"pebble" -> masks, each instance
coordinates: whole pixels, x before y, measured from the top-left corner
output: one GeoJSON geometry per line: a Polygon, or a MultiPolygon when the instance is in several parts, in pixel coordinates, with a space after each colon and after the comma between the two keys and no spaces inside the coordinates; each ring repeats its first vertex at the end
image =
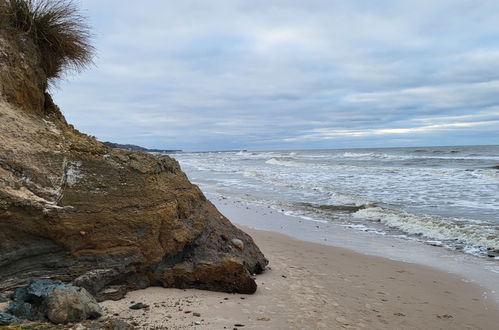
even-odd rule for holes
{"type": "Polygon", "coordinates": [[[137,303],[133,305],[128,308],[135,310],[136,310],[148,308],[149,306],[145,304],[141,303],[137,303]]]}
{"type": "Polygon", "coordinates": [[[202,316],[201,315],[200,313],[195,312],[194,311],[193,316],[198,317],[202,316]]]}
{"type": "Polygon", "coordinates": [[[200,321],[196,321],[195,324],[196,325],[201,325],[201,322],[200,321]]]}
{"type": "Polygon", "coordinates": [[[237,249],[242,250],[244,249],[244,245],[243,241],[242,241],[239,239],[232,239],[231,242],[237,249]]]}

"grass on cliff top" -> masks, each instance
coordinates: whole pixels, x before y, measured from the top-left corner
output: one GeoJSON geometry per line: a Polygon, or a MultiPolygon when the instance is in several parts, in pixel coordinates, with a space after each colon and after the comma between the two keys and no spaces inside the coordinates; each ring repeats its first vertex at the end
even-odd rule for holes
{"type": "Polygon", "coordinates": [[[80,14],[77,6],[73,0],[0,0],[1,19],[6,24],[22,35],[30,38],[39,49],[41,58],[41,64],[49,80],[60,78],[63,73],[69,70],[81,71],[92,63],[94,49],[90,42],[91,34],[85,18],[80,14]]]}

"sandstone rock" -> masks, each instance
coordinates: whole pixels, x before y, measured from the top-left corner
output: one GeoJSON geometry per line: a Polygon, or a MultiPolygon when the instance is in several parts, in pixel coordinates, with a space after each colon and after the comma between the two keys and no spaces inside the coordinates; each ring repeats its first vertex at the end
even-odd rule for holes
{"type": "Polygon", "coordinates": [[[111,149],[92,138],[79,132],[66,122],[59,109],[45,92],[47,80],[40,66],[37,48],[28,40],[21,41],[0,28],[0,62],[0,290],[11,289],[25,285],[34,278],[47,277],[73,283],[86,289],[92,294],[104,299],[100,293],[112,286],[121,285],[127,290],[161,284],[167,286],[188,287],[235,292],[253,292],[257,286],[249,274],[262,272],[268,262],[250,237],[230,223],[205,197],[197,186],[191,184],[175,160],[169,157],[111,149]],[[235,237],[243,243],[244,249],[233,249],[221,237],[235,237]]]}
{"type": "Polygon", "coordinates": [[[98,304],[94,297],[89,294],[84,288],[80,288],[72,287],[73,288],[59,289],[55,289],[52,295],[48,297],[45,303],[46,305],[46,314],[48,319],[55,324],[66,324],[70,322],[77,322],[89,319],[98,319],[103,313],[101,308],[98,304]]]}
{"type": "Polygon", "coordinates": [[[96,319],[102,315],[102,310],[94,298],[85,289],[65,284],[59,281],[49,280],[35,280],[26,287],[17,289],[13,295],[14,301],[9,305],[8,310],[9,313],[21,319],[32,321],[43,321],[48,320],[57,324],[66,324],[70,322],[77,322],[89,319],[96,319]]]}
{"type": "Polygon", "coordinates": [[[234,292],[250,294],[255,292],[257,287],[255,282],[252,278],[244,264],[240,259],[234,258],[227,258],[224,262],[215,264],[211,263],[194,264],[187,262],[179,264],[172,268],[166,269],[163,273],[161,277],[162,284],[167,287],[189,288],[210,289],[226,292],[234,292]]]}
{"type": "Polygon", "coordinates": [[[111,286],[99,292],[96,297],[97,301],[101,301],[110,300],[116,301],[121,299],[125,297],[127,291],[126,286],[121,285],[123,286],[111,286]]]}

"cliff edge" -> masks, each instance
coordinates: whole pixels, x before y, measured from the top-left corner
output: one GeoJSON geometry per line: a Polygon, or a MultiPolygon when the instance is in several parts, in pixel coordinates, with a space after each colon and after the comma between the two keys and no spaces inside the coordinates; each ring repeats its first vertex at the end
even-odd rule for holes
{"type": "Polygon", "coordinates": [[[79,132],[67,123],[59,109],[46,92],[47,76],[40,63],[40,55],[36,45],[27,38],[9,33],[0,26],[0,290],[8,290],[26,284],[30,279],[47,277],[73,283],[83,287],[102,300],[114,296],[122,296],[127,290],[156,285],[183,288],[196,288],[229,292],[252,293],[257,289],[251,274],[262,272],[268,262],[250,237],[234,226],[207,200],[198,187],[190,183],[175,160],[166,156],[156,157],[142,152],[130,152],[108,148],[93,138],[79,132]]]}

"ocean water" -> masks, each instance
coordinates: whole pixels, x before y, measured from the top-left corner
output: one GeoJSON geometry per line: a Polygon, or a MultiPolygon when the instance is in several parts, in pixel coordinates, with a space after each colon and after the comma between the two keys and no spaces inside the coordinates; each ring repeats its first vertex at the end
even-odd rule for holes
{"type": "Polygon", "coordinates": [[[489,260],[499,260],[499,169],[493,168],[499,164],[499,146],[465,146],[461,147],[434,147],[322,150],[179,153],[174,155],[193,182],[199,185],[206,192],[234,196],[267,206],[284,213],[298,216],[305,220],[339,224],[354,231],[361,231],[415,241],[474,255],[489,260]]]}

